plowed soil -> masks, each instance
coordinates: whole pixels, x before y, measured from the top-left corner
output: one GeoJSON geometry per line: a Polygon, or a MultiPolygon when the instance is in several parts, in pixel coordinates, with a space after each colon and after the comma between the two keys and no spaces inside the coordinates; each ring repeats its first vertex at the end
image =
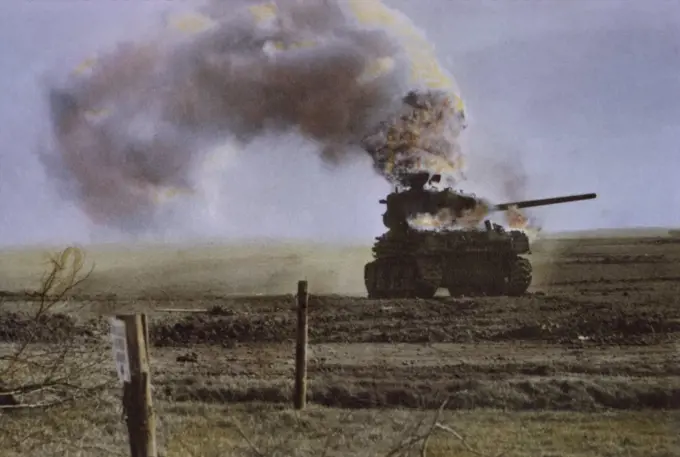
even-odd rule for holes
{"type": "MultiPolygon", "coordinates": [[[[535,269],[534,284],[526,296],[515,298],[451,298],[445,295],[429,300],[368,300],[352,289],[353,296],[312,292],[309,303],[309,401],[325,405],[358,408],[394,406],[436,408],[448,397],[448,408],[498,407],[514,410],[680,409],[680,239],[662,238],[634,239],[591,239],[545,242],[536,246],[531,259],[535,269]]],[[[103,298],[92,294],[79,298],[98,313],[136,309],[150,313],[154,381],[158,394],[175,401],[212,402],[289,401],[293,384],[294,346],[296,322],[295,297],[290,294],[234,297],[185,291],[174,297],[103,298]],[[189,309],[194,312],[167,312],[165,308],[189,309]]],[[[0,340],[20,339],[24,328],[15,314],[0,317],[0,340]]],[[[70,334],[84,334],[96,327],[90,323],[75,324],[56,317],[70,334]]],[[[41,334],[47,340],[60,336],[46,324],[41,334]]],[[[364,262],[356,262],[355,274],[361,276],[364,262]]]]}

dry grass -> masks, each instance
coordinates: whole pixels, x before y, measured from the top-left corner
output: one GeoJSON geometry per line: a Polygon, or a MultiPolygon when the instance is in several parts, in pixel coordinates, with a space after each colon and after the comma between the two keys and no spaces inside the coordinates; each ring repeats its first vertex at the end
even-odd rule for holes
{"type": "MultiPolygon", "coordinates": [[[[306,277],[310,284],[310,293],[364,294],[363,276],[356,274],[371,257],[370,246],[333,246],[296,243],[262,243],[264,244],[186,246],[182,245],[157,246],[153,245],[129,246],[117,245],[88,247],[88,257],[96,262],[97,268],[80,290],[81,294],[101,295],[112,294],[118,298],[155,297],[178,300],[201,296],[239,294],[273,294],[293,292],[297,280],[306,277]]],[[[0,291],[20,291],[35,286],[46,268],[49,249],[33,248],[0,252],[0,291]]]]}
{"type": "MultiPolygon", "coordinates": [[[[200,415],[192,408],[184,410],[177,408],[166,428],[172,431],[170,435],[183,438],[168,441],[168,456],[192,455],[205,456],[243,455],[251,446],[242,438],[239,428],[246,434],[254,447],[263,455],[300,455],[319,456],[327,449],[327,455],[386,456],[396,449],[405,450],[404,443],[429,429],[434,413],[392,410],[370,411],[348,411],[314,408],[302,413],[249,406],[229,409],[203,409],[200,415]]],[[[625,413],[592,415],[577,413],[522,413],[478,410],[469,412],[443,413],[438,421],[457,431],[460,437],[439,429],[433,432],[428,442],[426,454],[430,457],[486,455],[491,456],[504,452],[507,457],[524,457],[528,455],[559,456],[623,455],[634,456],[672,456],[677,449],[672,429],[680,418],[678,414],[654,413],[625,413]]],[[[419,455],[422,442],[418,442],[407,455],[419,455]]]]}
{"type": "MultiPolygon", "coordinates": [[[[404,443],[428,431],[436,413],[407,410],[343,410],[312,407],[298,413],[287,407],[252,404],[225,407],[196,404],[175,405],[159,402],[159,441],[162,454],[166,457],[282,456],[357,456],[420,455],[423,441],[417,441],[409,451],[404,443]]],[[[676,412],[626,412],[591,414],[562,412],[521,413],[487,410],[461,412],[442,412],[439,423],[455,430],[460,438],[442,429],[435,429],[428,440],[426,453],[427,457],[497,455],[503,451],[505,457],[547,456],[558,457],[614,456],[667,457],[678,455],[677,430],[680,414],[676,412]]],[[[0,416],[0,456],[9,457],[24,455],[86,455],[95,457],[128,454],[124,427],[115,399],[111,397],[108,401],[84,404],[79,408],[63,408],[44,411],[39,417],[31,414],[15,414],[11,418],[0,416]]]]}
{"type": "MultiPolygon", "coordinates": [[[[497,342],[490,332],[500,325],[523,327],[538,319],[565,324],[571,315],[621,305],[676,317],[677,285],[669,280],[678,275],[679,247],[620,238],[605,240],[558,241],[546,239],[535,246],[534,263],[547,271],[538,278],[536,289],[548,292],[515,300],[478,300],[467,309],[462,301],[390,302],[383,307],[356,299],[330,298],[314,309],[310,393],[325,391],[333,382],[362,398],[375,385],[396,387],[407,397],[430,398],[426,406],[437,406],[446,395],[479,398],[475,404],[507,409],[444,410],[433,428],[436,410],[359,409],[327,408],[314,404],[299,414],[285,404],[262,404],[263,396],[247,397],[248,403],[212,402],[203,394],[226,389],[232,392],[273,392],[285,401],[289,399],[292,346],[278,336],[268,343],[250,341],[244,334],[234,347],[153,347],[152,351],[159,443],[164,457],[261,456],[462,456],[487,455],[559,457],[612,456],[666,457],[680,454],[677,438],[680,410],[631,410],[651,405],[627,400],[664,394],[669,405],[678,405],[677,355],[668,341],[622,347],[606,340],[588,347],[544,339],[532,346],[517,335],[497,342]],[[616,412],[555,411],[557,402],[547,402],[552,411],[522,411],[512,399],[567,399],[574,409],[580,408],[574,387],[590,386],[599,402],[628,403],[616,412]],[[448,326],[448,344],[377,344],[376,328],[395,339],[424,331],[430,337],[448,326]],[[176,356],[197,350],[199,363],[177,363],[176,356]],[[524,389],[519,395],[509,388],[518,385],[524,389]],[[431,431],[424,454],[423,438],[431,431]],[[497,393],[498,402],[488,402],[497,393]]],[[[54,307],[60,311],[81,308],[79,316],[126,307],[148,310],[164,326],[174,319],[152,311],[160,307],[200,307],[218,301],[233,314],[224,318],[250,330],[258,318],[268,323],[264,331],[285,335],[276,316],[290,314],[277,298],[242,301],[220,298],[222,294],[254,292],[288,293],[303,275],[323,293],[363,294],[361,270],[371,251],[368,247],[288,246],[135,248],[101,247],[87,251],[98,267],[70,305],[54,307]]],[[[0,411],[0,456],[129,456],[120,405],[121,388],[116,383],[105,334],[94,333],[95,343],[80,344],[76,338],[65,355],[62,345],[42,341],[29,347],[32,356],[53,344],[53,354],[64,354],[58,373],[81,386],[107,385],[95,395],[78,396],[50,407],[0,411]]],[[[6,252],[0,255],[0,290],[20,291],[36,284],[47,265],[42,250],[6,252]]],[[[29,308],[27,299],[8,299],[2,309],[29,308]]],[[[0,351],[16,349],[16,342],[0,345],[0,351]]]]}
{"type": "MultiPolygon", "coordinates": [[[[236,244],[168,245],[143,244],[139,245],[94,245],[87,248],[88,258],[96,262],[97,268],[81,289],[81,293],[105,295],[113,294],[120,299],[152,296],[178,300],[199,296],[234,294],[270,294],[293,293],[297,279],[308,278],[311,293],[326,294],[365,295],[362,268],[371,257],[371,239],[362,245],[328,245],[316,243],[265,241],[254,241],[236,244]]],[[[0,291],[19,291],[34,287],[49,264],[50,246],[22,249],[6,249],[0,252],[0,291]]],[[[602,246],[603,238],[596,233],[579,233],[577,239],[560,239],[553,236],[537,241],[534,245],[535,254],[534,263],[545,263],[576,244],[583,246],[602,246]]],[[[607,231],[609,245],[631,244],[631,238],[667,236],[669,231],[647,230],[607,231]]]]}

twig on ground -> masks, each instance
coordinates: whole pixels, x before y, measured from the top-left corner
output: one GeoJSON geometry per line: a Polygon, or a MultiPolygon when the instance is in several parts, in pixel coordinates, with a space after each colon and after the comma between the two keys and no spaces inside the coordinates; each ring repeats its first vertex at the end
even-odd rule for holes
{"type": "Polygon", "coordinates": [[[256,447],[245,433],[238,422],[234,419],[232,419],[232,423],[235,427],[239,434],[244,440],[248,445],[253,452],[259,457],[265,457],[265,455],[256,447]]]}
{"type": "MultiPolygon", "coordinates": [[[[73,401],[77,399],[86,397],[95,392],[99,392],[106,388],[107,384],[100,384],[95,386],[86,388],[75,386],[63,385],[68,387],[73,393],[67,397],[52,401],[32,403],[24,403],[4,405],[0,405],[0,410],[12,410],[49,408],[73,401]]],[[[61,386],[58,384],[48,386],[44,386],[38,389],[32,390],[28,392],[34,392],[53,389],[56,386],[61,386]]],[[[15,393],[0,393],[0,396],[15,396],[25,394],[27,392],[15,391],[15,393]]]]}
{"type": "Polygon", "coordinates": [[[460,441],[460,443],[464,446],[466,450],[476,455],[482,456],[486,455],[473,448],[467,443],[466,439],[455,430],[448,426],[437,423],[436,428],[444,431],[448,433],[453,436],[460,441]]]}
{"type": "MultiPolygon", "coordinates": [[[[487,455],[472,447],[460,433],[451,427],[441,423],[440,418],[448,403],[449,399],[446,399],[439,408],[430,425],[425,432],[411,434],[396,447],[389,452],[385,457],[394,457],[398,455],[402,455],[418,443],[420,443],[420,457],[427,457],[427,450],[430,438],[436,430],[441,430],[456,438],[469,453],[483,457],[487,455]]],[[[501,457],[508,451],[504,450],[493,457],[501,457]]],[[[414,430],[419,430],[422,424],[423,420],[421,420],[414,430]]]]}
{"type": "MultiPolygon", "coordinates": [[[[473,448],[461,434],[451,427],[440,423],[436,423],[434,428],[444,431],[458,439],[463,446],[467,451],[471,453],[482,457],[486,457],[488,455],[473,448]]],[[[494,457],[501,457],[509,451],[504,450],[499,453],[494,455],[494,457]]]]}
{"type": "Polygon", "coordinates": [[[433,419],[432,423],[427,432],[423,438],[423,440],[420,453],[421,457],[426,457],[427,453],[427,447],[431,436],[434,431],[439,423],[439,419],[445,408],[448,403],[449,399],[447,398],[441,405],[433,419]]]}
{"type": "Polygon", "coordinates": [[[387,453],[385,457],[394,457],[402,454],[409,450],[414,446],[421,442],[421,447],[420,454],[422,457],[426,457],[427,444],[430,436],[436,427],[440,417],[448,402],[448,398],[442,404],[438,410],[432,422],[432,425],[423,433],[417,433],[425,420],[424,416],[413,429],[414,431],[408,434],[407,438],[389,452],[387,453]]]}
{"type": "Polygon", "coordinates": [[[63,404],[69,401],[71,399],[62,399],[49,402],[36,403],[32,404],[20,403],[21,404],[0,405],[0,410],[19,410],[42,409],[46,409],[63,404]]]}

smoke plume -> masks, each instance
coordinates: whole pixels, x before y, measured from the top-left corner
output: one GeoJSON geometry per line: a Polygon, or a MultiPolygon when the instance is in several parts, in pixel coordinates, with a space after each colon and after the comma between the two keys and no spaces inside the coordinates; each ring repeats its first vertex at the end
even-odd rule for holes
{"type": "Polygon", "coordinates": [[[53,178],[65,177],[79,205],[93,221],[106,225],[128,227],[143,223],[164,202],[179,194],[191,195],[201,187],[202,171],[220,144],[245,145],[264,135],[297,133],[315,143],[320,157],[329,164],[340,164],[369,153],[377,172],[391,182],[406,171],[420,168],[452,174],[463,166],[457,137],[465,125],[464,111],[453,80],[439,67],[431,47],[405,17],[374,0],[280,0],[263,4],[245,1],[214,1],[196,13],[170,18],[152,39],[123,43],[83,63],[65,81],[50,88],[49,102],[56,147],[45,156],[48,172],[53,178]]]}

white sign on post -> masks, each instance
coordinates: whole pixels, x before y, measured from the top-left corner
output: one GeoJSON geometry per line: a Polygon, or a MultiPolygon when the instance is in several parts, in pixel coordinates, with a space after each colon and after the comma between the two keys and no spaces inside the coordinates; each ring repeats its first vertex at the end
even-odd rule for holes
{"type": "Polygon", "coordinates": [[[113,356],[118,376],[121,382],[131,382],[129,356],[126,335],[126,327],[124,322],[116,318],[110,318],[110,333],[112,342],[113,356]]]}

